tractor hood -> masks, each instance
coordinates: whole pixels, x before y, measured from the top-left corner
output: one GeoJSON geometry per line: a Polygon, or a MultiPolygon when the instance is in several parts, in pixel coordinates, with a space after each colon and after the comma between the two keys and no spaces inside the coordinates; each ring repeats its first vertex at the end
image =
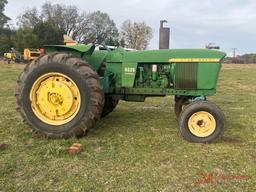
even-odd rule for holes
{"type": "Polygon", "coordinates": [[[145,51],[127,52],[124,55],[123,61],[126,62],[153,62],[151,61],[164,63],[173,62],[220,62],[226,55],[226,53],[220,51],[205,49],[172,49],[170,50],[149,50],[145,51]]]}

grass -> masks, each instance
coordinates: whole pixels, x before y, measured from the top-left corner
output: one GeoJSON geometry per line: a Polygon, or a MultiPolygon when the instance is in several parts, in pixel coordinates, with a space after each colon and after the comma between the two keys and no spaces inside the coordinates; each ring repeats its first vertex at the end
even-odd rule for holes
{"type": "Polygon", "coordinates": [[[114,191],[163,191],[254,191],[256,184],[256,156],[255,152],[256,142],[256,65],[224,65],[219,82],[217,95],[209,99],[219,105],[226,114],[227,123],[224,137],[216,143],[210,145],[189,143],[181,138],[177,130],[178,126],[173,113],[173,97],[147,99],[145,103],[135,103],[121,102],[113,113],[99,122],[95,128],[86,137],[79,139],[73,138],[66,140],[46,140],[32,135],[28,127],[22,123],[20,116],[15,110],[14,89],[17,77],[23,67],[19,65],[10,65],[0,64],[0,144],[8,144],[7,149],[0,149],[0,191],[114,191]],[[68,155],[67,148],[74,143],[81,143],[84,147],[84,151],[78,155],[68,155]]]}

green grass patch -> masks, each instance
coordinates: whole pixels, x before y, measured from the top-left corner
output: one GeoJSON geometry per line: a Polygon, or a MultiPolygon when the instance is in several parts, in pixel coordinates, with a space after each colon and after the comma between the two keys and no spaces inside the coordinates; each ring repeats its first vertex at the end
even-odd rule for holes
{"type": "Polygon", "coordinates": [[[0,144],[8,144],[5,149],[0,149],[0,191],[133,191],[164,191],[254,191],[256,184],[256,117],[256,65],[224,65],[220,78],[217,95],[208,99],[214,102],[222,108],[226,115],[227,122],[224,137],[214,144],[209,145],[188,143],[178,133],[178,125],[173,112],[173,97],[159,98],[149,98],[143,103],[121,102],[115,111],[97,123],[96,127],[85,137],[80,139],[73,138],[66,140],[46,140],[33,135],[15,110],[15,103],[14,92],[17,78],[23,67],[19,65],[12,65],[0,64],[0,144]],[[84,147],[84,151],[77,155],[68,155],[67,148],[74,143],[81,143],[84,147]]]}

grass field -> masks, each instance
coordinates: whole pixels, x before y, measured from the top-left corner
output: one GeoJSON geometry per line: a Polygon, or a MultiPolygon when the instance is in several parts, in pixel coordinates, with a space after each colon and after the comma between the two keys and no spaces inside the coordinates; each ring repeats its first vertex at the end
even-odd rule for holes
{"type": "Polygon", "coordinates": [[[175,191],[255,191],[256,185],[256,65],[224,65],[219,82],[217,95],[208,99],[219,105],[226,114],[227,123],[224,137],[214,144],[209,145],[189,143],[182,139],[177,130],[178,126],[173,113],[173,97],[147,99],[145,103],[131,103],[121,102],[113,113],[99,122],[95,128],[85,137],[81,139],[55,140],[46,140],[32,135],[28,127],[22,123],[20,116],[15,110],[14,90],[18,74],[22,71],[22,66],[0,64],[0,144],[7,144],[7,147],[1,146],[0,151],[0,191],[123,191],[160,191],[164,192],[175,191]],[[74,143],[81,143],[84,147],[84,151],[77,155],[68,155],[67,148],[74,143]]]}

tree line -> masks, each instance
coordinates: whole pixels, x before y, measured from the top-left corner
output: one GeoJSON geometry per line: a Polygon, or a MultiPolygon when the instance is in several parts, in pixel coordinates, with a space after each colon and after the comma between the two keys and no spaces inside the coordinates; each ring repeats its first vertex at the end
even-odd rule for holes
{"type": "Polygon", "coordinates": [[[91,43],[126,47],[141,50],[147,48],[153,35],[152,28],[144,22],[134,22],[130,20],[124,21],[119,30],[112,18],[106,13],[99,11],[89,13],[84,11],[80,13],[77,6],[72,5],[54,4],[50,2],[45,2],[40,9],[34,8],[27,8],[17,19],[17,27],[10,27],[9,22],[11,19],[3,13],[8,2],[7,0],[0,0],[0,54],[7,52],[12,48],[22,52],[23,48],[39,48],[44,45],[55,44],[63,44],[63,35],[66,34],[78,42],[86,44],[91,43]]]}
{"type": "Polygon", "coordinates": [[[239,55],[236,57],[235,58],[231,57],[226,57],[224,61],[225,63],[234,64],[256,64],[256,54],[245,54],[243,55],[239,55]]]}

